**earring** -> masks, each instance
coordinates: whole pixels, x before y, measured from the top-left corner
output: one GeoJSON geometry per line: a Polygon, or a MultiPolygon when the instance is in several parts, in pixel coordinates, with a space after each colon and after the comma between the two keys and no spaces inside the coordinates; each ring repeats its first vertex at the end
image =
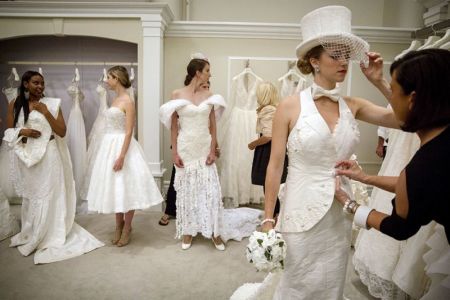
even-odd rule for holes
{"type": "Polygon", "coordinates": [[[317,66],[314,66],[315,73],[319,73],[320,71],[319,66],[315,65],[317,66]]]}
{"type": "Polygon", "coordinates": [[[29,99],[29,90],[27,89],[24,90],[24,95],[25,99],[29,99]]]}

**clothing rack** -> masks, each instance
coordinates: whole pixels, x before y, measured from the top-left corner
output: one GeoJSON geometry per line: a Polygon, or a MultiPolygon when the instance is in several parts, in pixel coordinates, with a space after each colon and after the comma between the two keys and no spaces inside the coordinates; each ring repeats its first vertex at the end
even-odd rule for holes
{"type": "Polygon", "coordinates": [[[77,66],[107,66],[105,65],[112,66],[119,65],[126,66],[130,66],[137,67],[139,63],[135,62],[88,62],[66,61],[8,61],[6,62],[0,62],[0,64],[17,65],[54,65],[77,66]]]}
{"type": "Polygon", "coordinates": [[[228,59],[228,68],[227,89],[227,99],[229,99],[231,92],[231,81],[232,77],[231,70],[231,62],[234,61],[244,61],[245,63],[245,68],[250,67],[250,62],[253,61],[287,61],[288,63],[294,61],[296,62],[298,60],[297,58],[287,57],[260,57],[240,56],[229,56],[228,59]]]}
{"type": "Polygon", "coordinates": [[[450,28],[450,19],[445,20],[420,29],[416,30],[411,33],[411,37],[414,39],[425,39],[431,35],[443,35],[446,29],[450,28]]]}

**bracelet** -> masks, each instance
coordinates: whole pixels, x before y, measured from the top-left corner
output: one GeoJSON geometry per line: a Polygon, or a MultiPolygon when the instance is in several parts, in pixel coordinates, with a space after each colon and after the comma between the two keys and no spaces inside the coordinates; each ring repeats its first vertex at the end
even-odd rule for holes
{"type": "Polygon", "coordinates": [[[268,219],[264,219],[260,224],[261,226],[265,224],[263,223],[270,222],[275,225],[275,221],[276,220],[272,219],[266,218],[268,219]]]}
{"type": "Polygon", "coordinates": [[[357,203],[356,201],[349,198],[345,201],[343,208],[343,211],[346,213],[353,213],[353,211],[357,203]]]}
{"type": "Polygon", "coordinates": [[[353,200],[352,201],[349,205],[347,209],[347,210],[349,213],[354,214],[354,212],[357,210],[355,209],[357,205],[358,206],[357,202],[353,200]]]}
{"type": "Polygon", "coordinates": [[[368,229],[371,227],[367,226],[367,220],[369,215],[373,209],[370,208],[366,206],[359,206],[356,210],[354,218],[354,221],[355,225],[356,225],[363,228],[368,229]]]}

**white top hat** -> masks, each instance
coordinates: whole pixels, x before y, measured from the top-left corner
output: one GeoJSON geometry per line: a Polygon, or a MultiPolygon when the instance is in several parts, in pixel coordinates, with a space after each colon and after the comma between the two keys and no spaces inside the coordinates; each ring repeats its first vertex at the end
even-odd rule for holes
{"type": "Polygon", "coordinates": [[[369,51],[369,44],[362,39],[351,33],[351,11],[347,8],[343,6],[326,6],[317,9],[304,16],[301,20],[301,28],[303,41],[296,48],[297,57],[301,58],[311,49],[316,46],[321,45],[326,49],[326,45],[335,44],[343,46],[350,51],[349,55],[349,59],[356,60],[362,60],[366,57],[365,52],[369,51]]]}

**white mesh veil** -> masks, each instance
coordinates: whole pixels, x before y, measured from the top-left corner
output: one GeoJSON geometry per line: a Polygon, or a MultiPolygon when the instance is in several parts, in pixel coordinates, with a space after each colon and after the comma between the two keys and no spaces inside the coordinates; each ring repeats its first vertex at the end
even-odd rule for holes
{"type": "Polygon", "coordinates": [[[343,63],[347,63],[350,61],[362,62],[366,67],[368,64],[368,58],[366,54],[369,50],[369,44],[363,40],[359,38],[355,38],[355,36],[347,33],[341,33],[343,34],[328,35],[318,38],[320,44],[331,57],[343,63]]]}

